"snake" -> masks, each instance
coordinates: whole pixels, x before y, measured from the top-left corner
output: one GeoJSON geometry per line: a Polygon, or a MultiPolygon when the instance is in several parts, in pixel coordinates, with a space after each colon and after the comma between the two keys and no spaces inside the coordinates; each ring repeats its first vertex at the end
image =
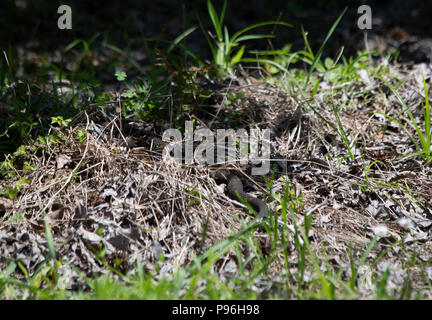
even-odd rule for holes
{"type": "MultiPolygon", "coordinates": [[[[264,201],[249,194],[244,191],[243,183],[240,178],[229,170],[225,169],[221,169],[216,171],[216,178],[220,180],[222,179],[226,181],[227,185],[227,189],[229,196],[235,200],[241,201],[244,200],[257,212],[259,217],[263,218],[269,215],[269,209],[267,205],[264,201]]],[[[324,168],[328,168],[328,164],[324,161],[318,158],[309,158],[305,163],[313,164],[324,168]]],[[[282,169],[282,173],[287,171],[287,166],[286,161],[280,161],[281,157],[278,157],[276,162],[278,166],[282,169]]]]}
{"type": "Polygon", "coordinates": [[[269,208],[264,201],[249,194],[244,191],[243,183],[240,178],[236,175],[232,173],[228,173],[224,170],[218,172],[218,176],[226,179],[227,183],[227,188],[229,196],[234,199],[240,201],[244,200],[257,212],[259,217],[263,218],[267,216],[269,212],[269,208]]]}

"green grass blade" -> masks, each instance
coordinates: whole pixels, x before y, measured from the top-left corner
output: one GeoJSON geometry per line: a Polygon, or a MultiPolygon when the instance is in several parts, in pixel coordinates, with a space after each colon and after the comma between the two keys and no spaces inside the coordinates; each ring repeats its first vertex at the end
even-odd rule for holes
{"type": "Polygon", "coordinates": [[[190,34],[196,30],[197,28],[197,26],[192,26],[194,27],[191,27],[186,30],[178,36],[176,38],[172,43],[168,49],[167,53],[169,54],[180,42],[190,34]]]}
{"type": "Polygon", "coordinates": [[[387,85],[392,92],[397,98],[404,108],[409,117],[414,129],[416,130],[419,135],[419,137],[421,136],[424,140],[424,137],[419,128],[416,121],[415,121],[414,117],[409,109],[409,108],[404,101],[395,88],[388,82],[381,77],[379,76],[376,77],[379,79],[387,85]]]}
{"type": "Polygon", "coordinates": [[[293,53],[287,52],[289,51],[279,50],[273,50],[265,51],[251,50],[250,53],[260,56],[280,55],[293,55],[297,54],[297,52],[293,53]]]}
{"type": "Polygon", "coordinates": [[[348,151],[350,159],[354,160],[355,157],[351,149],[351,145],[349,141],[345,131],[341,120],[339,116],[339,113],[336,106],[334,105],[332,105],[332,107],[337,123],[338,130],[336,131],[339,135],[343,141],[348,151]]]}
{"type": "Polygon", "coordinates": [[[49,251],[50,258],[54,261],[55,259],[55,251],[53,238],[52,234],[51,229],[46,219],[44,219],[45,231],[45,235],[47,242],[47,244],[49,251]]]}
{"type": "Polygon", "coordinates": [[[242,56],[243,57],[245,46],[243,45],[237,52],[233,58],[231,59],[230,64],[230,65],[234,65],[241,61],[242,56]]]}
{"type": "Polygon", "coordinates": [[[222,31],[221,24],[219,20],[218,16],[214,7],[211,1],[209,0],[207,0],[207,4],[209,15],[213,24],[215,30],[218,38],[218,41],[222,41],[223,37],[222,36],[222,31]]]}
{"type": "Polygon", "coordinates": [[[88,42],[84,40],[80,39],[77,39],[73,41],[63,49],[64,54],[76,46],[80,44],[82,44],[84,49],[84,52],[87,53],[89,52],[89,49],[88,42]]]}
{"type": "Polygon", "coordinates": [[[288,69],[285,68],[285,67],[278,63],[272,60],[267,59],[253,58],[244,58],[240,61],[247,62],[256,62],[264,64],[265,63],[269,64],[276,67],[277,68],[286,73],[289,73],[288,69]]]}
{"type": "Polygon", "coordinates": [[[410,139],[415,145],[418,150],[421,150],[420,146],[418,144],[414,138],[410,133],[408,130],[400,121],[393,117],[383,113],[377,112],[376,113],[381,115],[393,121],[399,125],[406,133],[410,139]]]}
{"type": "Polygon", "coordinates": [[[429,159],[430,156],[431,146],[431,136],[430,115],[430,107],[428,95],[428,91],[424,76],[423,77],[423,83],[425,95],[425,101],[424,118],[425,124],[426,144],[427,150],[426,155],[429,159]]]}
{"type": "Polygon", "coordinates": [[[247,35],[240,37],[236,39],[236,42],[239,42],[254,39],[260,39],[271,38],[275,38],[275,36],[274,35],[266,34],[254,34],[252,35],[247,35]]]}
{"type": "Polygon", "coordinates": [[[292,27],[292,25],[285,22],[279,21],[265,21],[267,22],[263,22],[252,25],[245,28],[239,31],[234,34],[231,40],[232,42],[236,42],[237,38],[239,37],[246,32],[253,29],[261,26],[270,25],[282,25],[288,27],[292,27]]]}
{"type": "Polygon", "coordinates": [[[204,28],[204,27],[198,14],[196,14],[196,15],[200,28],[204,35],[210,48],[213,57],[216,57],[216,50],[212,42],[204,28]]]}
{"type": "Polygon", "coordinates": [[[306,32],[304,30],[303,24],[301,27],[301,31],[303,39],[304,42],[307,50],[308,51],[304,53],[308,53],[313,59],[314,55],[308,40],[307,37],[306,32]]]}
{"type": "Polygon", "coordinates": [[[223,6],[219,20],[219,24],[222,25],[223,23],[224,18],[226,10],[227,4],[227,0],[224,0],[224,2],[223,6]]]}
{"type": "Polygon", "coordinates": [[[224,58],[225,56],[224,62],[227,61],[228,61],[229,53],[230,55],[231,48],[233,45],[230,41],[228,30],[226,26],[224,28],[224,58]]]}
{"type": "MultiPolygon", "coordinates": [[[[311,66],[307,75],[305,84],[304,88],[305,90],[307,86],[311,75],[315,68],[315,66],[318,62],[319,61],[325,46],[327,42],[335,30],[340,21],[345,13],[347,9],[347,7],[346,7],[339,16],[332,26],[317,53],[311,66]]],[[[308,46],[308,50],[310,50],[310,46],[308,46]]]]}
{"type": "Polygon", "coordinates": [[[146,72],[141,66],[130,57],[130,55],[123,50],[114,45],[112,45],[107,43],[103,43],[102,46],[106,48],[110,49],[125,58],[138,70],[143,74],[147,73],[146,72]]]}
{"type": "MultiPolygon", "coordinates": [[[[426,141],[426,140],[417,123],[414,118],[414,117],[406,104],[395,88],[388,82],[378,75],[377,78],[384,82],[387,86],[397,98],[402,105],[405,111],[408,115],[410,120],[410,123],[415,130],[422,146],[423,151],[427,151],[428,147],[426,141]]],[[[430,149],[430,144],[429,147],[430,149]]]]}
{"type": "Polygon", "coordinates": [[[351,264],[352,270],[352,275],[350,281],[350,285],[351,289],[354,289],[357,278],[358,273],[359,269],[363,266],[366,261],[367,258],[373,247],[377,241],[378,240],[376,236],[374,236],[374,237],[368,246],[366,250],[361,257],[359,262],[357,266],[355,268],[352,260],[352,266],[351,264]]]}

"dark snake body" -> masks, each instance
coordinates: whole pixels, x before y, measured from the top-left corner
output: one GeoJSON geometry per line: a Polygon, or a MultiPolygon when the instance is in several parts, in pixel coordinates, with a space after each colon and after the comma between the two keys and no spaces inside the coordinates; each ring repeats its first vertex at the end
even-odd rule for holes
{"type": "Polygon", "coordinates": [[[243,184],[241,180],[237,175],[233,174],[224,174],[224,177],[226,177],[227,183],[227,189],[230,196],[235,199],[241,201],[242,199],[248,202],[254,210],[258,213],[259,217],[265,217],[269,214],[269,210],[265,202],[245,192],[244,193],[243,184]]]}

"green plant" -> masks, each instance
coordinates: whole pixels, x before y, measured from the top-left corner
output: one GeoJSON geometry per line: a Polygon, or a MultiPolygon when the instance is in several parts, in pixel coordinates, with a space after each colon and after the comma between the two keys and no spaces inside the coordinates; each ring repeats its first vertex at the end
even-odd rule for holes
{"type": "Polygon", "coordinates": [[[84,138],[88,132],[87,130],[78,130],[77,135],[78,138],[81,143],[84,139],[84,138]]]}
{"type": "MultiPolygon", "coordinates": [[[[361,54],[355,59],[344,60],[342,65],[337,64],[342,52],[341,50],[337,59],[326,58],[322,63],[321,58],[325,46],[348,8],[345,8],[333,24],[327,34],[318,51],[314,53],[310,45],[303,27],[301,28],[306,50],[290,53],[290,46],[286,46],[285,49],[266,53],[262,52],[257,53],[261,56],[272,54],[276,54],[276,60],[266,59],[258,59],[258,61],[269,64],[274,69],[270,69],[274,72],[275,68],[285,72],[284,78],[289,78],[290,83],[293,87],[292,91],[296,95],[301,94],[303,101],[301,104],[305,103],[340,136],[348,151],[350,160],[355,158],[355,148],[349,140],[339,115],[340,109],[332,103],[332,107],[337,123],[333,123],[325,118],[310,102],[313,98],[318,88],[321,79],[317,79],[314,84],[310,94],[306,92],[313,72],[317,71],[323,74],[328,79],[333,77],[333,81],[347,81],[348,77],[355,80],[357,76],[355,70],[366,67],[366,53],[361,54]],[[299,71],[295,71],[294,76],[287,76],[292,74],[286,68],[289,63],[295,62],[299,59],[309,65],[306,75],[299,71]],[[303,86],[297,84],[302,82],[303,86]]],[[[284,89],[288,89],[285,81],[277,81],[283,84],[284,89]]]]}
{"type": "Polygon", "coordinates": [[[353,256],[351,250],[350,253],[350,261],[351,273],[351,277],[349,280],[349,285],[352,291],[353,289],[354,291],[357,282],[359,269],[365,264],[367,258],[373,247],[377,241],[378,240],[376,236],[375,236],[370,243],[367,248],[362,255],[359,262],[356,264],[353,256]]]}
{"type": "Polygon", "coordinates": [[[411,128],[415,130],[417,137],[421,144],[418,144],[416,140],[403,123],[399,120],[394,117],[382,113],[378,113],[397,123],[406,133],[415,146],[418,152],[406,155],[403,157],[410,157],[414,156],[421,155],[427,164],[432,161],[432,150],[431,139],[432,133],[431,120],[431,113],[428,95],[428,91],[426,83],[423,76],[423,80],[424,92],[425,98],[423,106],[424,125],[423,132],[422,131],[419,124],[416,121],[410,109],[394,87],[388,82],[378,75],[377,78],[384,82],[387,86],[397,98],[402,105],[406,114],[408,115],[409,119],[409,124],[411,128]]]}
{"type": "MultiPolygon", "coordinates": [[[[88,83],[95,79],[96,72],[97,72],[92,59],[93,54],[90,48],[95,42],[95,41],[100,35],[99,33],[95,33],[89,40],[81,39],[77,39],[73,41],[69,44],[63,49],[63,55],[67,54],[67,53],[73,49],[77,50],[78,45],[82,45],[82,50],[79,54],[74,70],[71,70],[70,77],[73,83],[75,80],[82,81],[88,83]]],[[[64,72],[62,68],[58,68],[58,76],[61,80],[64,72]]]]}
{"type": "Polygon", "coordinates": [[[223,100],[224,104],[229,105],[236,103],[236,101],[244,97],[244,92],[239,92],[234,95],[233,93],[229,92],[228,92],[226,96],[226,99],[223,100]]]}
{"type": "Polygon", "coordinates": [[[20,224],[24,223],[25,220],[24,219],[25,214],[21,212],[16,212],[8,218],[8,222],[20,224]]]}
{"type": "Polygon", "coordinates": [[[291,44],[286,44],[283,48],[279,50],[263,51],[251,51],[251,53],[259,57],[254,59],[250,58],[245,58],[246,61],[251,62],[256,61],[263,64],[267,72],[271,74],[275,74],[281,72],[289,73],[288,69],[291,63],[296,63],[299,59],[299,55],[295,52],[291,52],[291,44]],[[272,59],[261,57],[268,57],[273,55],[272,59]]]}
{"type": "Polygon", "coordinates": [[[336,120],[336,124],[332,123],[331,121],[327,119],[319,112],[315,108],[312,104],[308,104],[308,106],[312,109],[314,113],[330,126],[334,131],[335,133],[339,135],[339,136],[343,142],[348,152],[349,156],[349,157],[352,161],[355,157],[356,151],[355,145],[354,147],[354,142],[350,142],[346,133],[342,122],[339,115],[339,108],[333,104],[332,105],[333,112],[335,116],[336,120]]]}
{"type": "Polygon", "coordinates": [[[116,70],[115,74],[115,78],[116,77],[119,82],[120,80],[120,82],[125,80],[127,78],[127,74],[124,71],[116,70]]]}
{"type": "Polygon", "coordinates": [[[337,129],[333,124],[333,128],[338,135],[339,135],[343,142],[349,154],[349,158],[354,161],[355,155],[355,146],[353,146],[350,142],[346,133],[339,115],[339,111],[337,106],[333,105],[332,104],[332,108],[336,119],[337,125],[337,129]]]}
{"type": "Polygon", "coordinates": [[[58,116],[56,117],[52,117],[51,120],[51,124],[57,124],[62,127],[67,127],[70,123],[73,120],[71,119],[63,119],[63,117],[62,116],[58,116]]]}
{"type": "Polygon", "coordinates": [[[356,57],[349,57],[348,59],[343,56],[340,57],[341,63],[339,63],[338,59],[334,60],[330,57],[326,57],[323,64],[317,64],[317,71],[324,75],[324,80],[329,83],[335,84],[342,83],[340,84],[346,83],[352,81],[357,81],[360,77],[357,71],[363,69],[368,69],[369,65],[369,55],[377,55],[376,52],[359,51],[356,57]]]}
{"type": "MultiPolygon", "coordinates": [[[[157,104],[157,100],[152,96],[151,91],[151,86],[147,82],[143,80],[137,79],[132,82],[132,84],[127,84],[127,90],[122,93],[123,103],[124,108],[123,111],[126,117],[136,114],[142,119],[147,120],[154,114],[155,108],[157,104]]],[[[119,81],[123,81],[126,77],[126,74],[124,72],[120,73],[116,72],[116,76],[119,81]]]]}
{"type": "Polygon", "coordinates": [[[310,66],[305,81],[304,88],[305,90],[309,82],[310,77],[316,66],[321,65],[321,68],[326,68],[322,64],[320,59],[326,44],[335,30],[347,9],[347,6],[339,16],[334,23],[327,34],[324,40],[316,54],[314,54],[308,41],[307,36],[302,26],[302,35],[306,46],[306,50],[298,52],[299,55],[303,57],[303,61],[307,62],[310,66]]]}
{"type": "Polygon", "coordinates": [[[56,259],[54,242],[51,228],[45,219],[45,237],[47,244],[47,251],[45,260],[41,263],[31,276],[20,260],[10,261],[4,273],[0,273],[0,292],[5,291],[8,296],[15,299],[37,298],[52,299],[55,297],[61,299],[64,297],[65,291],[64,287],[61,283],[58,272],[58,268],[62,265],[62,262],[56,259]],[[26,280],[19,280],[12,276],[17,271],[21,272],[24,276],[26,280]]]}
{"type": "MultiPolygon", "coordinates": [[[[281,50],[263,51],[251,51],[259,57],[254,59],[248,58],[242,59],[242,61],[251,62],[256,61],[262,63],[270,73],[284,72],[285,74],[289,74],[288,68],[290,64],[302,61],[310,66],[305,77],[301,73],[301,77],[297,80],[301,80],[304,84],[302,88],[303,92],[307,87],[310,81],[310,77],[315,70],[328,76],[336,67],[338,61],[342,53],[342,49],[339,53],[338,57],[334,60],[328,57],[322,63],[321,58],[324,48],[343,16],[347,9],[346,7],[333,24],[320,47],[316,53],[314,53],[310,45],[303,27],[301,29],[304,42],[306,49],[295,52],[291,52],[291,44],[285,45],[281,50]],[[265,58],[270,56],[275,56],[272,58],[265,58]]],[[[349,66],[357,62],[350,59],[348,67],[349,66]]],[[[316,87],[319,82],[319,79],[314,86],[316,87]]],[[[360,60],[360,56],[359,58],[355,60],[360,60]]],[[[340,70],[341,73],[344,70],[340,70]]]]}
{"type": "Polygon", "coordinates": [[[77,109],[73,107],[73,102],[76,98],[76,95],[71,98],[64,96],[59,96],[59,90],[54,82],[52,91],[46,91],[35,85],[29,79],[14,79],[13,68],[6,68],[12,61],[11,57],[6,57],[6,64],[0,67],[0,103],[6,105],[6,115],[1,117],[0,122],[0,160],[3,160],[6,155],[14,152],[16,148],[25,144],[31,145],[35,138],[39,135],[43,136],[48,133],[53,124],[66,127],[70,122],[70,120],[76,114],[77,109]]]}
{"type": "Polygon", "coordinates": [[[274,38],[274,35],[270,34],[252,34],[244,35],[246,32],[259,27],[267,25],[281,25],[291,27],[291,25],[285,22],[279,21],[268,21],[255,24],[238,31],[230,37],[227,27],[223,23],[224,18],[227,5],[227,0],[224,1],[221,13],[218,15],[211,1],[207,0],[208,12],[216,35],[211,35],[212,40],[208,36],[200,20],[199,21],[200,26],[206,38],[212,53],[213,59],[213,63],[216,69],[216,75],[220,77],[225,77],[230,73],[232,73],[232,67],[241,61],[248,61],[243,58],[245,49],[245,45],[240,46],[234,54],[234,48],[238,47],[244,41],[255,39],[263,39],[274,38]]]}

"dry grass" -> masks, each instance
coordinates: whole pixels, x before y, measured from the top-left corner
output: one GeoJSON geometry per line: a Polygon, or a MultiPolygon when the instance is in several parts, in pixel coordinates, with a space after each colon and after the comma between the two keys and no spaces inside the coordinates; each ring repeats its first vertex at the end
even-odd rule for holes
{"type": "MultiPolygon", "coordinates": [[[[357,297],[370,297],[374,289],[374,277],[388,269],[390,273],[387,283],[389,289],[400,290],[407,276],[414,293],[430,298],[429,286],[431,253],[430,243],[432,219],[432,170],[419,158],[397,158],[414,151],[412,143],[397,125],[379,116],[377,111],[401,118],[402,107],[379,81],[353,83],[349,90],[322,87],[314,98],[299,105],[300,97],[294,92],[288,93],[274,84],[249,78],[243,78],[220,93],[222,97],[229,91],[235,93],[242,92],[243,96],[229,105],[219,103],[214,106],[215,125],[228,126],[226,115],[237,111],[239,126],[254,128],[273,127],[272,156],[278,154],[286,164],[286,172],[277,172],[270,195],[262,177],[254,178],[261,190],[267,190],[266,200],[280,222],[281,202],[276,195],[283,194],[288,176],[292,192],[292,203],[296,203],[294,214],[301,226],[306,212],[313,215],[308,239],[322,269],[342,270],[340,279],[348,280],[352,273],[351,262],[359,260],[374,236],[379,238],[359,272],[357,297]],[[340,118],[349,141],[355,145],[354,159],[348,158],[346,146],[330,124],[338,123],[331,104],[345,107],[340,112],[340,118]]],[[[0,229],[1,267],[5,268],[10,258],[19,259],[31,275],[45,258],[44,216],[53,228],[57,259],[69,262],[69,288],[75,288],[81,279],[71,267],[76,267],[88,275],[107,272],[105,266],[95,253],[101,251],[100,242],[106,250],[104,258],[109,265],[114,265],[117,258],[121,258],[120,271],[131,270],[138,255],[147,270],[153,271],[160,255],[164,256],[162,273],[168,273],[193,263],[193,258],[241,228],[243,219],[252,221],[253,217],[225,194],[211,174],[215,168],[181,164],[162,160],[159,139],[163,130],[154,126],[148,131],[143,123],[122,122],[114,115],[97,112],[89,115],[81,113],[69,128],[51,133],[63,135],[61,142],[39,145],[36,153],[29,153],[24,157],[37,165],[34,171],[19,171],[15,181],[24,176],[32,182],[22,189],[16,201],[0,198],[3,205],[0,229]],[[88,130],[82,142],[77,137],[78,130],[88,130]],[[21,223],[11,218],[22,215],[21,223]],[[136,126],[132,138],[130,126],[136,126]]],[[[291,268],[287,269],[282,249],[271,249],[272,234],[262,227],[254,230],[262,251],[273,258],[266,272],[268,283],[284,283],[287,272],[291,274],[291,281],[295,282],[299,257],[295,244],[294,233],[290,233],[286,250],[291,268]]],[[[398,89],[408,104],[418,109],[422,98],[415,71],[392,67],[389,73],[395,78],[405,74],[408,80],[398,89]]],[[[236,275],[236,253],[231,249],[214,270],[221,278],[236,275]]],[[[243,253],[247,255],[247,246],[242,246],[243,253]]],[[[290,219],[287,224],[292,228],[294,222],[290,219]]]]}

